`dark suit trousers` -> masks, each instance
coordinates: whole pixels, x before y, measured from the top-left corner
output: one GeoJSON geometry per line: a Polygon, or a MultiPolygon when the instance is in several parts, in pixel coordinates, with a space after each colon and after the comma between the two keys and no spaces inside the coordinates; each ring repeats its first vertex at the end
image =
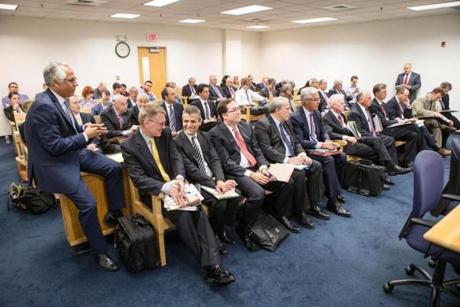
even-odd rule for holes
{"type": "Polygon", "coordinates": [[[402,158],[402,162],[409,162],[414,160],[417,153],[417,143],[420,137],[413,125],[408,125],[392,128],[384,128],[383,134],[391,136],[397,140],[405,141],[406,143],[404,146],[404,153],[402,158]]]}
{"type": "MultiPolygon", "coordinates": [[[[375,157],[374,159],[368,158],[364,156],[363,157],[368,159],[371,160],[376,161],[383,165],[384,165],[389,162],[393,161],[393,157],[392,157],[384,143],[383,139],[378,137],[364,137],[360,139],[360,141],[373,151],[373,156],[375,157]]],[[[387,141],[391,144],[390,146],[392,149],[396,157],[396,155],[394,146],[394,142],[387,141]]]]}
{"type": "Polygon", "coordinates": [[[220,258],[216,238],[208,219],[206,215],[202,210],[189,212],[191,211],[175,210],[169,211],[163,210],[165,216],[169,218],[174,224],[182,241],[192,253],[202,267],[220,265],[220,258]]]}
{"type": "Polygon", "coordinates": [[[291,212],[287,213],[286,212],[286,216],[290,216],[292,214],[299,214],[310,208],[310,201],[309,196],[307,192],[305,180],[306,173],[302,170],[294,170],[291,177],[291,181],[293,186],[292,195],[292,205],[291,212]]]}
{"type": "Polygon", "coordinates": [[[310,205],[319,203],[321,199],[324,189],[323,176],[323,172],[321,163],[315,160],[312,160],[312,163],[309,168],[305,170],[306,177],[307,179],[306,186],[310,202],[310,205]]]}
{"type": "Polygon", "coordinates": [[[343,173],[343,169],[346,162],[346,155],[342,153],[334,156],[323,157],[321,156],[311,155],[311,158],[321,163],[323,170],[323,176],[325,187],[325,193],[327,197],[330,201],[335,201],[337,195],[341,194],[341,188],[339,176],[343,173]]]}
{"type": "Polygon", "coordinates": [[[240,199],[240,197],[224,200],[218,200],[206,191],[202,189],[201,193],[204,198],[203,202],[209,209],[210,217],[209,219],[215,234],[218,235],[222,235],[225,229],[225,225],[231,228],[234,224],[236,220],[236,216],[240,199]]]}
{"type": "Polygon", "coordinates": [[[437,145],[435,140],[427,128],[424,125],[420,127],[416,126],[419,131],[420,135],[422,136],[421,139],[419,146],[419,151],[422,150],[432,150],[437,151],[441,148],[437,146],[437,145]]]}

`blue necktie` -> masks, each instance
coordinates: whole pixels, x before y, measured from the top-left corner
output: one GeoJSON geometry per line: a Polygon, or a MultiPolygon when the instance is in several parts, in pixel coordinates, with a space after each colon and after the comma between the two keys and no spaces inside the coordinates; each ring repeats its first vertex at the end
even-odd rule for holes
{"type": "Polygon", "coordinates": [[[295,154],[292,144],[289,138],[285,132],[285,130],[282,123],[280,123],[279,126],[280,133],[283,141],[286,146],[288,147],[289,153],[289,157],[293,157],[295,154]]]}
{"type": "Polygon", "coordinates": [[[314,118],[313,113],[310,113],[310,136],[311,140],[317,142],[316,129],[314,121],[314,118]]]}
{"type": "Polygon", "coordinates": [[[70,121],[72,125],[72,126],[77,133],[77,129],[76,126],[75,121],[70,111],[69,103],[68,100],[65,100],[64,103],[64,110],[67,116],[67,117],[70,121]]]}

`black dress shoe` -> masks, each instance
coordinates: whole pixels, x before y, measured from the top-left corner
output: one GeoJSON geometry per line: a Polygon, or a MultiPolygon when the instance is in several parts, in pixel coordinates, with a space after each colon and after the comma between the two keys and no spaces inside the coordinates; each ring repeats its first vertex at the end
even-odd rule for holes
{"type": "Polygon", "coordinates": [[[287,217],[283,216],[279,219],[282,225],[283,224],[290,232],[295,233],[300,233],[301,230],[299,226],[289,220],[287,217]]]}
{"type": "Polygon", "coordinates": [[[346,202],[345,198],[342,194],[338,194],[340,195],[337,195],[336,199],[341,203],[345,203],[346,202]]]}
{"type": "Polygon", "coordinates": [[[221,241],[218,236],[216,236],[217,248],[218,246],[219,254],[222,255],[227,255],[228,253],[228,251],[225,246],[221,241]]]}
{"type": "Polygon", "coordinates": [[[228,233],[224,230],[221,236],[220,237],[221,241],[223,241],[225,243],[233,245],[235,244],[235,239],[228,233]]]}
{"type": "Polygon", "coordinates": [[[218,265],[217,265],[207,269],[206,280],[211,283],[222,285],[226,285],[231,283],[235,281],[236,280],[233,274],[229,272],[222,267],[218,265]]]}
{"type": "Polygon", "coordinates": [[[241,224],[237,225],[236,230],[241,239],[248,250],[252,252],[257,251],[261,249],[261,247],[257,244],[255,236],[249,226],[241,224]]]}
{"type": "Polygon", "coordinates": [[[95,256],[98,266],[102,269],[108,271],[115,271],[119,270],[119,268],[115,261],[110,258],[108,254],[98,254],[95,256]]]}
{"type": "Polygon", "coordinates": [[[319,208],[318,204],[312,204],[310,208],[307,211],[307,213],[312,215],[320,219],[327,220],[331,219],[330,218],[328,214],[319,208]]]}
{"type": "Polygon", "coordinates": [[[315,227],[314,223],[312,222],[311,221],[303,211],[302,213],[294,215],[294,218],[297,223],[305,228],[310,229],[314,229],[315,227]]]}
{"type": "Polygon", "coordinates": [[[404,168],[394,164],[387,166],[388,175],[392,176],[398,175],[405,174],[412,171],[410,168],[404,168]]]}
{"type": "Polygon", "coordinates": [[[105,224],[111,227],[116,227],[114,226],[118,225],[118,218],[121,217],[122,217],[122,213],[118,210],[116,211],[108,211],[104,217],[103,221],[104,221],[105,224]]]}
{"type": "Polygon", "coordinates": [[[395,184],[391,179],[389,176],[385,175],[384,180],[384,184],[388,185],[391,186],[389,185],[393,185],[395,184]]]}
{"type": "Polygon", "coordinates": [[[337,215],[344,217],[351,217],[351,212],[346,209],[339,204],[339,203],[336,202],[332,204],[328,204],[327,209],[331,211],[337,215]]]}

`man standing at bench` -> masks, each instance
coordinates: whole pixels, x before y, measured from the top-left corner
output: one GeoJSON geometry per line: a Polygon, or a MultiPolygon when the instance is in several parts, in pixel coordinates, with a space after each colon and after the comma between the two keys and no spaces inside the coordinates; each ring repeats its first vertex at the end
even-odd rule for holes
{"type": "Polygon", "coordinates": [[[106,132],[100,127],[93,124],[86,125],[84,131],[70,111],[68,98],[73,96],[78,83],[73,70],[69,65],[60,63],[50,63],[45,68],[43,73],[45,82],[48,87],[46,91],[38,94],[27,115],[25,123],[25,137],[29,152],[28,170],[29,176],[41,190],[53,193],[62,193],[74,202],[79,211],[79,219],[83,230],[96,256],[96,261],[100,268],[109,271],[118,271],[118,266],[107,253],[108,247],[104,239],[97,216],[96,202],[81,178],[80,171],[95,173],[104,177],[106,186],[106,192],[111,211],[106,216],[107,224],[115,222],[115,218],[121,215],[121,209],[125,206],[122,182],[121,168],[119,164],[100,154],[85,148],[89,140],[106,132]]]}
{"type": "MultiPolygon", "coordinates": [[[[139,189],[141,198],[146,204],[150,204],[151,195],[157,195],[161,192],[171,196],[180,206],[187,206],[187,200],[184,194],[184,181],[185,171],[183,161],[180,153],[176,147],[172,138],[170,129],[165,127],[166,119],[163,107],[149,104],[142,108],[139,116],[140,128],[122,144],[122,153],[130,176],[135,186],[139,189]]],[[[216,238],[206,215],[202,210],[188,211],[180,210],[163,210],[163,214],[174,223],[181,239],[191,251],[196,259],[207,272],[206,279],[210,282],[221,284],[228,284],[235,281],[235,276],[220,266],[220,258],[216,238]]]]}

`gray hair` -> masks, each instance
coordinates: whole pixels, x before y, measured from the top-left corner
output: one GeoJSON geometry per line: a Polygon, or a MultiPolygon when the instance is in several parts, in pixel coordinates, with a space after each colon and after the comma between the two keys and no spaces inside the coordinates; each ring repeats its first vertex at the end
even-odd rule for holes
{"type": "Polygon", "coordinates": [[[66,73],[65,69],[70,67],[68,64],[56,62],[51,62],[44,68],[43,75],[45,83],[48,87],[52,86],[55,81],[59,83],[63,83],[66,77],[66,73]]]}
{"type": "Polygon", "coordinates": [[[197,106],[191,105],[189,105],[184,108],[183,114],[189,114],[187,115],[197,114],[200,121],[202,120],[201,113],[197,106]]]}
{"type": "Polygon", "coordinates": [[[149,101],[149,96],[147,95],[148,94],[142,93],[137,96],[136,101],[139,101],[144,100],[149,101]]]}
{"type": "Polygon", "coordinates": [[[122,102],[127,100],[127,97],[124,96],[120,94],[116,94],[118,95],[114,95],[113,100],[114,105],[115,103],[122,102]]]}
{"type": "Polygon", "coordinates": [[[340,102],[344,102],[344,99],[343,95],[335,94],[330,97],[329,98],[329,103],[332,107],[332,105],[340,102]]]}
{"type": "Polygon", "coordinates": [[[273,113],[277,111],[277,109],[281,108],[283,105],[283,104],[288,102],[288,99],[285,97],[276,97],[270,101],[268,105],[268,111],[269,113],[273,113]]]}
{"type": "Polygon", "coordinates": [[[318,93],[318,89],[317,89],[313,87],[305,87],[307,88],[303,88],[301,92],[301,101],[302,103],[305,102],[306,99],[318,93]]]}

